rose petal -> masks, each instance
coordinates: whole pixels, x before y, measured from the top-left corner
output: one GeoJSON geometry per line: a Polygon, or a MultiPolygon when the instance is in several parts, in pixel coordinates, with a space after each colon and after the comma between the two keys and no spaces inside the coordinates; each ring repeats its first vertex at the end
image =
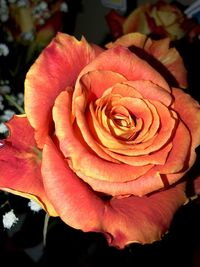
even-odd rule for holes
{"type": "Polygon", "coordinates": [[[92,71],[85,74],[81,77],[79,81],[77,81],[75,91],[74,100],[75,102],[75,97],[80,97],[83,93],[84,90],[87,95],[87,102],[93,101],[101,97],[106,89],[110,88],[111,87],[117,83],[122,83],[120,82],[126,81],[125,77],[117,73],[111,71],[103,70],[100,71],[96,70],[97,71],[92,71]]]}
{"type": "Polygon", "coordinates": [[[149,196],[143,197],[134,197],[134,196],[121,199],[115,198],[111,199],[108,206],[105,210],[105,214],[103,218],[103,227],[105,232],[110,234],[110,238],[108,239],[110,246],[116,246],[120,248],[124,248],[124,246],[134,242],[145,244],[146,243],[151,243],[162,238],[162,237],[168,230],[174,215],[178,208],[186,201],[186,197],[184,191],[184,184],[180,184],[176,186],[164,191],[158,192],[149,196]]]}
{"type": "Polygon", "coordinates": [[[184,62],[178,51],[175,47],[170,47],[170,38],[163,38],[165,39],[157,40],[151,40],[151,42],[146,42],[144,48],[147,52],[151,54],[164,65],[173,76],[176,80],[179,87],[186,88],[188,84],[187,83],[187,71],[185,67],[184,62]]]}
{"type": "Polygon", "coordinates": [[[112,9],[108,12],[109,13],[105,15],[105,18],[109,26],[113,37],[115,38],[122,35],[122,26],[125,19],[122,15],[118,14],[114,9],[112,9]]]}
{"type": "MultiPolygon", "coordinates": [[[[114,101],[113,99],[113,106],[122,105],[127,108],[132,115],[139,119],[142,119],[144,123],[143,129],[141,130],[139,134],[140,136],[145,134],[149,129],[151,125],[153,120],[151,111],[149,107],[147,106],[146,102],[139,98],[124,97],[122,98],[117,99],[114,101]]],[[[101,126],[100,122],[97,119],[95,115],[94,109],[91,104],[90,107],[90,111],[88,115],[91,119],[91,123],[90,124],[92,128],[93,128],[98,139],[103,145],[109,149],[116,148],[120,146],[123,150],[123,142],[119,142],[121,141],[113,135],[110,134],[105,128],[101,126]]],[[[77,122],[82,133],[83,133],[84,139],[86,139],[84,130],[86,123],[87,125],[86,119],[83,113],[77,111],[77,122]]],[[[136,140],[127,140],[128,143],[135,143],[137,139],[136,137],[136,140]]],[[[110,126],[113,128],[111,132],[115,131],[114,127],[110,126]]],[[[109,120],[109,117],[107,117],[107,120],[109,120]]],[[[113,121],[111,120],[110,124],[113,121]]]]}
{"type": "Polygon", "coordinates": [[[134,32],[130,33],[127,33],[123,35],[118,38],[113,42],[110,42],[105,45],[106,48],[111,48],[120,45],[127,47],[129,47],[133,46],[133,45],[137,47],[144,48],[144,46],[148,38],[147,36],[138,32],[134,32]]]}
{"type": "Polygon", "coordinates": [[[123,32],[124,34],[132,32],[141,32],[148,35],[150,32],[150,31],[146,18],[146,12],[150,6],[150,5],[151,4],[147,3],[142,5],[138,8],[137,8],[132,12],[129,15],[125,20],[123,26],[123,32]]]}
{"type": "Polygon", "coordinates": [[[54,205],[57,212],[64,222],[73,227],[85,231],[94,231],[104,233],[107,238],[110,245],[123,248],[131,242],[150,243],[161,238],[162,235],[167,231],[175,212],[186,200],[184,192],[184,185],[182,184],[165,191],[154,194],[150,196],[141,198],[137,197],[129,197],[121,199],[112,199],[109,201],[103,201],[95,195],[90,188],[85,184],[71,171],[62,157],[50,139],[48,139],[43,151],[44,155],[42,165],[42,172],[44,179],[45,188],[49,198],[54,205]]]}
{"type": "MultiPolygon", "coordinates": [[[[75,121],[72,129],[73,120],[72,122],[72,117],[71,100],[72,96],[70,94],[70,90],[63,92],[57,97],[53,110],[53,118],[55,122],[55,128],[56,136],[59,138],[61,150],[67,158],[69,155],[68,149],[71,145],[71,150],[77,150],[77,147],[80,147],[81,152],[83,148],[85,146],[87,151],[88,147],[89,148],[87,143],[83,144],[82,139],[82,135],[79,130],[75,121]]],[[[88,142],[90,142],[94,151],[96,152],[98,156],[109,161],[113,161],[116,162],[116,160],[114,160],[101,149],[97,143],[95,143],[91,136],[88,135],[88,142]]],[[[87,125],[84,126],[87,127],[87,125]]]]}
{"type": "Polygon", "coordinates": [[[72,128],[72,124],[70,120],[70,112],[71,110],[69,105],[70,101],[69,97],[69,93],[66,91],[60,94],[57,98],[53,111],[53,116],[55,123],[56,136],[58,137],[60,144],[60,148],[63,153],[69,160],[70,167],[80,176],[81,174],[91,177],[95,179],[99,179],[113,181],[126,181],[130,180],[135,179],[139,176],[143,175],[147,171],[153,167],[151,165],[147,165],[142,168],[133,166],[123,165],[115,163],[110,162],[102,159],[97,155],[89,149],[87,148],[87,144],[82,144],[79,139],[77,139],[75,134],[72,128]]]}
{"type": "MultiPolygon", "coordinates": [[[[141,196],[145,196],[145,195],[161,189],[165,187],[165,182],[159,173],[153,168],[143,174],[137,179],[133,179],[129,181],[125,182],[116,182],[112,181],[112,182],[104,180],[96,179],[94,179],[81,173],[81,174],[78,175],[96,191],[99,192],[113,196],[123,196],[130,195],[141,196]]],[[[174,178],[177,180],[177,177],[174,178]]],[[[169,185],[168,183],[167,186],[169,185]]]]}
{"type": "Polygon", "coordinates": [[[5,191],[31,199],[33,199],[39,203],[51,216],[57,216],[56,212],[48,199],[44,190],[40,169],[40,153],[42,152],[37,149],[34,139],[34,132],[27,119],[25,116],[14,116],[7,124],[10,130],[10,135],[2,144],[0,148],[1,151],[0,156],[0,163],[1,167],[0,174],[0,188],[5,191]]]}
{"type": "MultiPolygon", "coordinates": [[[[129,144],[131,145],[124,144],[123,147],[116,148],[112,148],[112,151],[118,153],[133,156],[144,155],[157,151],[169,142],[173,136],[175,130],[177,125],[177,115],[174,111],[169,109],[164,105],[160,102],[151,100],[151,102],[155,107],[159,116],[160,120],[160,125],[161,125],[159,130],[149,141],[147,137],[147,141],[139,143],[134,145],[129,144]]],[[[148,133],[147,136],[148,138],[148,133]]]]}
{"type": "Polygon", "coordinates": [[[175,98],[174,107],[174,108],[180,115],[180,117],[185,124],[189,129],[191,133],[192,139],[192,145],[191,143],[192,149],[193,149],[200,145],[200,107],[199,103],[188,94],[184,93],[181,89],[173,88],[172,93],[175,98]]]}
{"type": "Polygon", "coordinates": [[[54,205],[56,211],[64,222],[73,227],[77,229],[81,229],[84,231],[92,231],[93,229],[100,228],[101,222],[101,217],[104,211],[104,206],[102,201],[92,192],[90,188],[73,173],[68,166],[67,162],[66,162],[50,139],[46,139],[46,144],[44,145],[42,163],[42,172],[45,190],[46,190],[48,197],[54,205]]]}
{"type": "Polygon", "coordinates": [[[137,32],[126,34],[119,38],[115,42],[111,42],[106,45],[106,47],[110,48],[114,47],[118,45],[124,45],[122,46],[133,48],[133,46],[145,50],[148,54],[144,54],[144,51],[140,50],[138,51],[134,49],[132,50],[136,53],[137,52],[143,55],[145,59],[161,73],[167,80],[171,86],[178,86],[185,88],[187,87],[187,72],[182,58],[179,53],[174,47],[170,47],[170,38],[164,38],[160,40],[154,40],[149,38],[145,35],[141,34],[137,32]],[[166,67],[168,72],[162,66],[158,64],[158,62],[162,63],[166,67]],[[155,58],[149,57],[148,55],[151,55],[155,58]],[[157,60],[157,65],[156,63],[157,60]]]}
{"type": "MultiPolygon", "coordinates": [[[[85,74],[91,71],[98,70],[107,70],[115,72],[123,76],[128,80],[146,80],[151,81],[154,83],[170,92],[170,89],[167,83],[161,75],[144,60],[140,58],[126,48],[121,46],[116,46],[102,53],[82,70],[79,76],[79,79],[85,74]]],[[[76,93],[76,88],[74,94],[74,100],[76,97],[76,95],[79,95],[79,92],[76,93]]]]}
{"type": "Polygon", "coordinates": [[[165,88],[162,88],[156,84],[155,84],[150,81],[140,80],[136,80],[138,81],[130,81],[124,82],[127,84],[131,86],[137,90],[142,96],[144,98],[150,100],[156,100],[162,103],[167,106],[170,106],[172,102],[172,98],[171,94],[164,89],[165,88]]]}
{"type": "MultiPolygon", "coordinates": [[[[145,155],[137,156],[129,156],[121,155],[117,153],[113,153],[113,152],[107,149],[106,148],[106,153],[112,157],[113,158],[121,162],[134,166],[142,166],[150,164],[157,164],[161,165],[165,164],[170,151],[171,151],[172,145],[173,144],[169,143],[163,148],[153,153],[145,155]]],[[[103,146],[102,149],[105,149],[103,146]]]]}
{"type": "Polygon", "coordinates": [[[50,130],[51,114],[51,110],[56,96],[68,86],[74,85],[77,77],[83,67],[96,57],[96,49],[95,51],[83,37],[80,42],[73,37],[66,34],[58,33],[51,43],[44,50],[28,72],[25,82],[25,110],[28,118],[32,126],[36,131],[36,141],[41,148],[46,136],[50,130]],[[40,111],[42,106],[42,112],[40,111]]]}
{"type": "Polygon", "coordinates": [[[190,156],[191,150],[191,137],[189,132],[185,125],[180,121],[175,132],[172,143],[173,144],[172,149],[169,154],[168,158],[166,162],[163,166],[157,166],[156,168],[160,173],[165,174],[172,173],[176,173],[183,170],[188,168],[188,160],[190,156]]]}

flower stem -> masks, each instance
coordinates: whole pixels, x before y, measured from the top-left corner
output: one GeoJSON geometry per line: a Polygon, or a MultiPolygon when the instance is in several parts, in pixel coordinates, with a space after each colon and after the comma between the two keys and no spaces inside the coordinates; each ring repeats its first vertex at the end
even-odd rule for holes
{"type": "Polygon", "coordinates": [[[50,217],[47,213],[46,213],[44,221],[43,234],[43,245],[46,246],[46,241],[47,233],[48,225],[50,217]]]}
{"type": "Polygon", "coordinates": [[[23,113],[21,114],[25,113],[24,109],[17,104],[12,96],[6,94],[5,97],[8,102],[13,106],[21,113],[23,113]]]}

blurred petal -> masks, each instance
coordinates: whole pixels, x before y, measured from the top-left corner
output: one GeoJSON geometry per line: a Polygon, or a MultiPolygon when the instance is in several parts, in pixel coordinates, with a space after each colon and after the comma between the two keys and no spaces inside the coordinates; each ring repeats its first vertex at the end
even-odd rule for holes
{"type": "Polygon", "coordinates": [[[122,35],[123,34],[123,30],[122,26],[125,19],[122,15],[119,14],[114,10],[113,9],[109,11],[108,14],[106,14],[105,18],[109,26],[112,36],[115,38],[122,35]]]}
{"type": "Polygon", "coordinates": [[[134,32],[141,32],[145,34],[149,34],[150,32],[150,31],[146,18],[146,12],[148,9],[150,5],[151,4],[146,3],[146,4],[141,5],[141,7],[137,8],[128,15],[128,16],[125,20],[123,26],[123,32],[124,34],[134,32]]]}
{"type": "Polygon", "coordinates": [[[0,147],[0,163],[1,167],[0,172],[0,188],[5,191],[13,193],[36,201],[52,216],[56,216],[57,214],[48,199],[44,190],[40,169],[41,167],[41,152],[36,146],[34,139],[34,132],[27,119],[25,116],[16,116],[7,123],[10,130],[10,136],[4,141],[0,147]]]}

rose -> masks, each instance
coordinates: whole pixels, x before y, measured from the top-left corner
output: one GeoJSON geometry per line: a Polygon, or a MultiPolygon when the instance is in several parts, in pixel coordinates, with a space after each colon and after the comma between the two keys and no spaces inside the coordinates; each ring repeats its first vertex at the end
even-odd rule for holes
{"type": "Polygon", "coordinates": [[[124,23],[123,28],[124,32],[126,33],[134,31],[140,31],[145,34],[151,34],[160,37],[169,37],[173,40],[179,39],[183,37],[185,33],[181,26],[186,17],[182,11],[175,5],[166,3],[162,1],[158,1],[157,3],[153,4],[147,4],[143,5],[134,11],[129,16],[124,23]]]}
{"type": "Polygon", "coordinates": [[[139,32],[157,39],[169,37],[173,40],[179,40],[184,37],[187,36],[190,41],[191,41],[197,37],[199,33],[199,27],[198,23],[194,20],[186,16],[180,8],[176,4],[168,3],[164,1],[158,1],[152,4],[148,3],[139,6],[135,9],[129,13],[129,15],[125,17],[119,14],[115,10],[111,10],[106,16],[106,19],[111,30],[112,35],[116,38],[124,34],[135,32],[139,32]]]}
{"type": "MultiPolygon", "coordinates": [[[[154,41],[138,33],[127,35],[108,45],[106,50],[88,42],[83,38],[79,41],[66,34],[58,33],[56,37],[42,53],[27,73],[25,84],[25,114],[16,116],[7,123],[10,133],[6,140],[2,140],[0,158],[1,163],[0,180],[0,189],[35,200],[52,216],[59,216],[67,224],[77,229],[104,233],[110,245],[122,248],[131,242],[149,243],[160,239],[168,229],[175,212],[188,199],[185,190],[188,179],[186,175],[194,163],[196,156],[195,149],[200,143],[200,108],[197,102],[181,89],[175,88],[174,85],[186,87],[186,72],[181,58],[175,48],[169,48],[169,39],[154,41]]],[[[193,178],[188,176],[191,184],[193,178]]]]}

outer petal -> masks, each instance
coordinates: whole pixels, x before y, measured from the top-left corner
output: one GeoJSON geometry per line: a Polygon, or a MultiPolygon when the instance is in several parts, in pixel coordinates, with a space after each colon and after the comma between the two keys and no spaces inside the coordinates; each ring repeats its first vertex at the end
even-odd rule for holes
{"type": "Polygon", "coordinates": [[[133,46],[133,45],[137,47],[144,48],[146,42],[148,38],[147,36],[138,32],[131,32],[133,33],[128,33],[124,35],[123,35],[117,39],[113,42],[110,42],[105,45],[106,48],[111,48],[115,46],[120,45],[127,47],[129,47],[133,46]]]}
{"type": "Polygon", "coordinates": [[[42,167],[42,174],[43,176],[45,189],[49,198],[53,204],[61,219],[71,226],[75,228],[81,229],[85,231],[91,231],[95,229],[99,229],[101,224],[101,218],[104,212],[104,208],[103,201],[96,196],[92,190],[71,171],[66,162],[50,139],[47,139],[44,148],[43,152],[42,167]]]}
{"type": "Polygon", "coordinates": [[[43,151],[44,155],[42,165],[42,172],[44,179],[45,188],[49,198],[55,206],[56,210],[64,222],[75,228],[85,231],[90,231],[103,232],[106,236],[110,245],[122,248],[132,242],[146,243],[150,243],[161,238],[161,237],[168,229],[170,223],[175,212],[186,200],[184,192],[184,185],[182,184],[167,190],[152,195],[147,197],[129,197],[121,199],[112,199],[109,201],[103,201],[84,183],[70,170],[67,164],[57,150],[53,143],[48,139],[43,151]]]}
{"type": "MultiPolygon", "coordinates": [[[[169,91],[171,91],[167,83],[163,77],[152,67],[144,60],[140,58],[125,47],[119,46],[109,49],[102,53],[82,70],[79,76],[79,79],[85,74],[91,71],[98,70],[106,70],[115,72],[120,74],[124,76],[128,80],[146,80],[151,81],[161,87],[169,91]]],[[[74,100],[78,94],[79,95],[79,91],[75,87],[74,100]]]]}
{"type": "MultiPolygon", "coordinates": [[[[177,83],[178,87],[186,88],[188,84],[187,83],[187,71],[185,67],[184,62],[178,51],[175,47],[170,47],[170,38],[165,38],[157,41],[149,39],[148,40],[145,44],[144,49],[158,60],[168,69],[169,73],[171,73],[175,79],[177,83]]],[[[169,82],[172,87],[174,83],[171,79],[169,82]]]]}
{"type": "Polygon", "coordinates": [[[132,33],[124,35],[116,40],[115,42],[111,42],[106,45],[107,49],[118,45],[122,45],[130,48],[135,53],[141,56],[145,59],[161,73],[165,78],[171,86],[187,87],[187,72],[183,60],[180,55],[178,51],[174,48],[170,46],[170,39],[166,38],[159,40],[153,40],[144,35],[137,32],[136,33],[132,33]],[[134,48],[134,47],[139,48],[139,50],[134,48]],[[144,49],[147,53],[149,54],[145,54],[144,49]],[[151,54],[153,58],[149,56],[151,54]],[[162,65],[157,63],[162,63],[162,65]],[[165,68],[162,67],[165,66],[165,68]]]}
{"type": "Polygon", "coordinates": [[[200,145],[200,107],[199,103],[195,100],[188,94],[184,93],[181,89],[173,88],[172,94],[174,95],[175,99],[174,109],[180,114],[180,117],[189,129],[191,133],[192,143],[192,149],[194,149],[198,146],[200,145]]]}
{"type": "MultiPolygon", "coordinates": [[[[156,171],[157,169],[161,174],[175,173],[185,170],[190,166],[188,166],[189,162],[188,162],[190,155],[191,151],[191,137],[189,132],[186,126],[180,121],[173,137],[173,142],[172,140],[173,145],[172,149],[169,154],[167,161],[163,166],[161,165],[156,167],[156,171]]],[[[193,149],[192,152],[193,154],[193,149]]]]}
{"type": "Polygon", "coordinates": [[[110,245],[120,247],[118,248],[123,248],[124,246],[133,242],[143,243],[151,243],[155,241],[160,239],[166,233],[173,218],[174,214],[179,207],[186,201],[186,197],[184,191],[184,184],[180,184],[176,186],[164,191],[158,192],[149,196],[141,197],[134,197],[134,196],[121,199],[114,198],[110,201],[109,205],[106,205],[105,214],[103,219],[103,225],[104,231],[110,234],[110,238],[108,240],[110,245]]]}
{"type": "Polygon", "coordinates": [[[40,169],[40,159],[39,157],[41,152],[37,148],[34,139],[34,132],[27,119],[25,116],[16,116],[7,124],[10,130],[11,134],[2,144],[0,147],[0,167],[1,165],[0,174],[0,188],[5,191],[9,192],[28,198],[36,200],[51,216],[56,216],[57,214],[54,209],[47,197],[44,189],[40,169]]]}
{"type": "Polygon", "coordinates": [[[51,115],[51,109],[54,103],[56,96],[68,86],[74,85],[77,77],[83,67],[96,57],[96,53],[99,53],[96,48],[91,47],[84,38],[80,42],[70,35],[58,33],[48,47],[44,50],[28,72],[25,82],[25,110],[28,118],[32,126],[36,131],[36,140],[41,148],[44,140],[50,129],[51,115]],[[42,112],[40,111],[42,106],[42,112]]]}

